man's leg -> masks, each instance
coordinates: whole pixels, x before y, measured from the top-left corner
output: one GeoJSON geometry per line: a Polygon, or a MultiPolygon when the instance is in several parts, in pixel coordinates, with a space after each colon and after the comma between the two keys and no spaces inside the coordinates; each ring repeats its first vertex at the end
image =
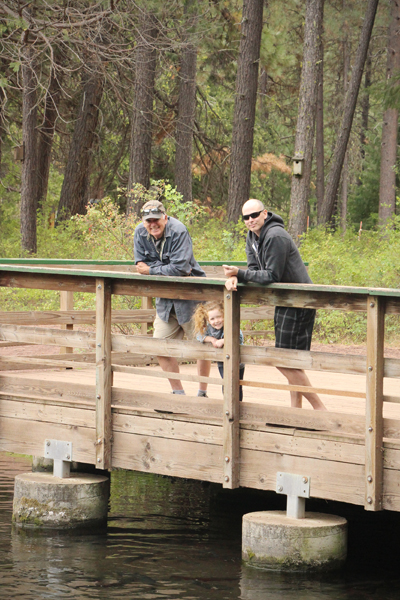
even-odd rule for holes
{"type": "MultiPolygon", "coordinates": [[[[154,330],[153,337],[157,339],[182,339],[184,334],[183,330],[180,326],[174,314],[170,314],[170,317],[168,323],[162,321],[157,314],[154,323],[154,330]]],[[[180,372],[177,359],[173,357],[156,356],[163,371],[167,372],[178,373],[180,372]]],[[[177,379],[168,379],[173,392],[184,393],[183,387],[181,381],[177,379]]]]}
{"type": "MultiPolygon", "coordinates": [[[[209,377],[211,368],[211,361],[209,360],[199,359],[197,362],[197,372],[199,376],[208,377],[209,377]]],[[[206,392],[208,384],[200,381],[199,386],[199,390],[206,392]]]]}
{"type": "MultiPolygon", "coordinates": [[[[307,399],[315,410],[327,410],[317,394],[312,392],[290,392],[291,396],[291,406],[297,408],[302,408],[302,394],[307,399]]],[[[303,370],[279,367],[276,368],[287,378],[289,384],[301,386],[312,387],[307,375],[303,370]]]]}
{"type": "MultiPolygon", "coordinates": [[[[158,356],[157,358],[161,367],[163,371],[167,372],[178,373],[180,372],[178,363],[176,359],[172,357],[158,356]]],[[[183,391],[183,387],[181,381],[176,379],[169,379],[169,382],[173,391],[183,391]]]]}

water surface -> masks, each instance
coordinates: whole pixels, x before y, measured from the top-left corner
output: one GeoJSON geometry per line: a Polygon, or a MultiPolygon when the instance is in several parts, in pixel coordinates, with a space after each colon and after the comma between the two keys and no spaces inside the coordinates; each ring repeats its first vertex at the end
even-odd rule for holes
{"type": "Polygon", "coordinates": [[[282,509],[282,497],[248,490],[223,490],[221,486],[204,484],[198,481],[174,479],[153,475],[122,471],[112,472],[110,508],[106,529],[80,533],[34,532],[13,529],[11,524],[14,478],[16,474],[30,470],[30,461],[25,458],[0,453],[0,599],[54,600],[71,599],[214,600],[398,600],[400,596],[400,514],[370,514],[357,507],[317,502],[309,509],[345,515],[349,522],[349,561],[340,573],[325,573],[315,576],[297,574],[283,575],[247,567],[241,564],[241,517],[246,511],[282,509]]]}

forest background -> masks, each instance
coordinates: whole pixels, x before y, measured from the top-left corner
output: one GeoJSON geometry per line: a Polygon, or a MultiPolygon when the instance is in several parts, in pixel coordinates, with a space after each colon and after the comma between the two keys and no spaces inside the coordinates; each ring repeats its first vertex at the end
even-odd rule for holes
{"type": "MultiPolygon", "coordinates": [[[[245,260],[244,246],[245,228],[239,219],[241,203],[249,197],[257,197],[271,210],[281,215],[298,244],[315,283],[400,288],[400,250],[397,147],[400,57],[400,9],[398,0],[286,0],[230,0],[100,1],[72,0],[23,2],[12,0],[0,3],[1,66],[0,81],[0,256],[5,257],[36,256],[46,258],[133,259],[132,232],[139,219],[141,205],[149,198],[161,196],[171,214],[189,226],[197,260],[245,260]],[[331,184],[342,132],[348,131],[336,186],[331,184]],[[350,121],[344,122],[353,96],[355,106],[350,121]],[[363,59],[359,59],[363,36],[367,35],[363,59]],[[295,163],[302,171],[302,176],[292,174],[295,163]]],[[[361,315],[329,315],[319,310],[319,332],[322,339],[364,339],[365,324],[361,315]]],[[[32,303],[32,293],[2,290],[4,309],[19,310],[32,303]]],[[[54,307],[54,297],[42,293],[34,301],[43,308],[54,307]]],[[[396,319],[386,324],[395,339],[400,335],[396,319]]]]}

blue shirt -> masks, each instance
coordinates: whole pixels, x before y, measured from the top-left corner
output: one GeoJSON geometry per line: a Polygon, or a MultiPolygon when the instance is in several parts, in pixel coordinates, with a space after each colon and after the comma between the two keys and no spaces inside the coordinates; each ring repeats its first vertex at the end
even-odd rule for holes
{"type": "MultiPolygon", "coordinates": [[[[169,216],[161,242],[156,249],[155,240],[147,231],[142,222],[136,227],[134,235],[134,249],[135,263],[144,262],[150,267],[150,275],[175,276],[185,276],[206,277],[205,273],[194,258],[191,238],[186,227],[178,220],[169,216]]],[[[156,298],[156,310],[158,315],[164,322],[168,322],[171,311],[173,308],[179,324],[183,324],[189,322],[198,302],[190,300],[180,300],[160,298],[156,298]]]]}

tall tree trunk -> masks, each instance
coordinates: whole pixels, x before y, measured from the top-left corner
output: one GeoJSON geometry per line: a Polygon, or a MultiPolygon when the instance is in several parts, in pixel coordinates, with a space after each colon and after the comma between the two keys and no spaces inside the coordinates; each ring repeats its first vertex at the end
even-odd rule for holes
{"type": "Polygon", "coordinates": [[[323,13],[323,0],[307,0],[306,9],[304,35],[303,58],[299,98],[299,106],[296,135],[294,153],[294,157],[301,160],[303,168],[301,176],[293,175],[291,189],[291,203],[289,221],[289,231],[297,244],[301,235],[306,231],[313,150],[317,99],[318,73],[318,62],[320,55],[319,47],[320,43],[319,37],[321,33],[321,24],[323,13]]]}
{"type": "MultiPolygon", "coordinates": [[[[383,227],[387,226],[390,220],[395,215],[396,197],[396,174],[395,170],[397,154],[398,120],[398,108],[387,108],[384,114],[383,121],[381,151],[380,183],[379,202],[379,225],[383,227]]],[[[400,68],[400,0],[391,0],[391,17],[388,34],[387,63],[386,81],[389,82],[393,75],[397,75],[400,68]]]]}
{"type": "Polygon", "coordinates": [[[265,68],[261,67],[259,78],[259,110],[260,118],[264,121],[268,120],[269,115],[269,111],[268,111],[266,99],[268,91],[268,74],[265,68]]]}
{"type": "Polygon", "coordinates": [[[263,22],[263,8],[264,0],[244,0],[243,4],[240,47],[239,52],[233,125],[228,198],[228,220],[236,223],[240,215],[243,203],[249,199],[255,116],[255,110],[256,106],[261,37],[263,22]]]}
{"type": "MultiPolygon", "coordinates": [[[[189,35],[193,32],[196,18],[196,15],[188,16],[185,25],[187,31],[190,31],[184,37],[184,43],[181,54],[180,83],[179,88],[178,111],[175,136],[176,145],[175,158],[175,184],[178,192],[182,194],[184,201],[192,201],[192,160],[193,130],[195,117],[196,99],[196,79],[197,57],[197,47],[189,41],[189,35]]],[[[186,6],[187,11],[192,11],[193,0],[189,0],[186,6]]]]}
{"type": "Polygon", "coordinates": [[[22,250],[31,254],[37,252],[36,212],[38,162],[37,147],[37,82],[34,67],[34,49],[27,47],[25,51],[24,62],[22,66],[23,89],[22,100],[22,135],[24,150],[24,157],[22,169],[20,219],[21,242],[22,250]]]}
{"type": "Polygon", "coordinates": [[[324,199],[318,219],[319,224],[325,224],[329,222],[332,216],[334,206],[336,199],[344,158],[350,134],[359,90],[370,39],[375,18],[376,11],[379,0],[369,0],[360,37],[360,40],[345,101],[344,111],[334,151],[332,163],[327,182],[324,199]]]}
{"type": "Polygon", "coordinates": [[[127,206],[127,214],[134,210],[139,214],[141,206],[137,205],[133,206],[133,199],[130,191],[135,183],[139,183],[148,189],[150,182],[150,171],[152,136],[152,127],[154,92],[157,53],[155,44],[158,34],[157,20],[153,14],[143,10],[140,17],[139,30],[136,43],[135,62],[135,79],[131,139],[130,159],[128,183],[127,206]]]}
{"type": "Polygon", "coordinates": [[[82,75],[82,95],[67,162],[58,210],[57,221],[64,220],[75,214],[83,214],[88,200],[90,156],[98,120],[99,108],[103,91],[103,77],[94,69],[89,71],[89,69],[82,75]]]}
{"type": "Polygon", "coordinates": [[[51,152],[57,116],[57,108],[60,96],[60,83],[53,67],[46,97],[43,123],[39,130],[38,153],[38,179],[37,202],[37,207],[41,208],[46,199],[47,194],[50,166],[51,152]]]}
{"type": "Polygon", "coordinates": [[[364,90],[363,96],[361,101],[362,111],[361,121],[360,142],[360,151],[362,159],[366,158],[365,157],[365,147],[367,140],[367,135],[369,124],[369,114],[370,100],[369,89],[371,85],[371,78],[372,64],[371,51],[369,51],[368,54],[365,67],[364,90]]]}
{"type": "MultiPolygon", "coordinates": [[[[320,31],[318,37],[319,42],[318,46],[317,93],[316,120],[316,186],[317,208],[317,215],[318,215],[323,201],[324,193],[324,165],[325,167],[324,155],[324,88],[323,84],[324,80],[324,57],[323,34],[323,12],[320,21],[320,31]]],[[[322,12],[324,8],[322,5],[322,12]]]]}
{"type": "MultiPolygon", "coordinates": [[[[348,150],[346,149],[342,172],[341,195],[341,226],[344,233],[346,231],[347,217],[348,182],[348,150]]],[[[348,80],[350,68],[350,45],[348,33],[348,28],[346,23],[345,28],[345,35],[343,45],[343,86],[344,98],[346,97],[348,86],[348,80]]],[[[343,8],[345,3],[343,2],[343,8]]]]}

